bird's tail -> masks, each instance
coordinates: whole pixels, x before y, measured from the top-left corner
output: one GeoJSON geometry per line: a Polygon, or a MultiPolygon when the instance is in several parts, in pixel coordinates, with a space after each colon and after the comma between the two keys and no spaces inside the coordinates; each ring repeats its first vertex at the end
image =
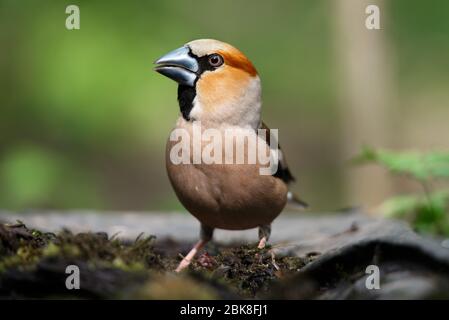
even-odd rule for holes
{"type": "Polygon", "coordinates": [[[287,206],[293,209],[296,209],[303,210],[309,207],[309,206],[306,202],[302,200],[290,191],[288,191],[287,196],[287,206]]]}

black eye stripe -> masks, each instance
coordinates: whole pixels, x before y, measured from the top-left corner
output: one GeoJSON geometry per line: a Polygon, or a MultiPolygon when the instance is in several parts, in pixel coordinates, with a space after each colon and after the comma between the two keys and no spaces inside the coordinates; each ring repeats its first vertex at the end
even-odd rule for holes
{"type": "Polygon", "coordinates": [[[197,61],[199,65],[198,75],[200,75],[206,71],[213,71],[218,67],[222,65],[224,63],[222,63],[216,67],[212,66],[209,61],[209,58],[214,55],[216,55],[222,59],[223,62],[224,60],[220,55],[216,54],[206,55],[199,57],[193,53],[191,49],[189,51],[189,55],[197,60],[197,61]]]}
{"type": "Polygon", "coordinates": [[[224,63],[223,57],[217,54],[221,59],[222,63],[216,67],[211,66],[209,59],[212,55],[207,55],[199,57],[193,53],[191,49],[189,49],[189,56],[196,59],[200,68],[197,72],[197,78],[193,87],[180,85],[178,87],[178,100],[180,108],[182,115],[185,120],[190,121],[190,113],[193,107],[193,101],[196,96],[196,83],[200,78],[202,73],[206,71],[213,71],[224,63]]]}
{"type": "Polygon", "coordinates": [[[200,68],[200,73],[202,73],[206,71],[211,71],[215,70],[215,67],[211,66],[209,62],[209,56],[207,55],[205,56],[204,56],[197,58],[198,63],[200,68]]]}

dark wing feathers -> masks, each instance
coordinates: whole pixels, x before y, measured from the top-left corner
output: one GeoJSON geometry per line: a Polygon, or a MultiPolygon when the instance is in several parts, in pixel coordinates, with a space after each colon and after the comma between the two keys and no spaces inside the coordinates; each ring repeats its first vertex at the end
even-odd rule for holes
{"type": "MultiPolygon", "coordinates": [[[[285,182],[287,185],[295,181],[295,179],[288,167],[285,157],[284,153],[283,153],[279,143],[278,144],[278,149],[279,159],[278,166],[277,170],[273,176],[278,178],[285,182]]],[[[302,200],[290,191],[289,191],[287,196],[289,204],[295,207],[303,209],[308,207],[308,204],[302,200]]],[[[270,130],[268,126],[263,122],[261,122],[260,128],[266,130],[265,140],[269,145],[271,140],[270,130]]]]}
{"type": "MultiPolygon", "coordinates": [[[[272,176],[274,176],[282,180],[287,184],[288,184],[295,181],[295,179],[288,167],[287,163],[286,162],[284,153],[283,153],[280,145],[278,142],[278,150],[279,158],[278,167],[276,173],[272,176]]],[[[261,122],[261,126],[260,127],[261,129],[265,129],[266,131],[265,139],[268,145],[270,145],[270,141],[271,137],[270,132],[270,128],[263,122],[261,122]]]]}

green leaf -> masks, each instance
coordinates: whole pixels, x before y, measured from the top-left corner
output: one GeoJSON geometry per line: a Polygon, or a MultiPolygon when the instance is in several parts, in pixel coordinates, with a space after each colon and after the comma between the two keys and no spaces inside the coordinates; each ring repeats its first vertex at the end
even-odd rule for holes
{"type": "Polygon", "coordinates": [[[449,190],[443,190],[432,193],[428,196],[418,195],[406,195],[394,197],[386,201],[382,204],[381,209],[385,216],[404,219],[410,222],[415,229],[420,232],[427,233],[449,235],[449,215],[447,211],[449,204],[449,190]]]}
{"type": "Polygon", "coordinates": [[[394,152],[383,150],[375,150],[369,147],[364,147],[359,155],[354,158],[356,163],[360,163],[375,162],[385,167],[393,173],[409,175],[418,180],[423,181],[427,181],[433,178],[449,178],[449,152],[434,152],[426,154],[418,152],[394,152]]]}
{"type": "Polygon", "coordinates": [[[422,205],[423,200],[419,196],[413,195],[403,195],[401,196],[397,196],[389,199],[384,202],[381,207],[381,210],[386,217],[405,218],[412,213],[416,211],[416,209],[422,205]]]}

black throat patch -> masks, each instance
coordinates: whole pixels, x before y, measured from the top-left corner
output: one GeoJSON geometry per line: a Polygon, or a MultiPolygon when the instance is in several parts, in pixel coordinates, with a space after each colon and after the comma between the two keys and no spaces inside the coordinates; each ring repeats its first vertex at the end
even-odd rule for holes
{"type": "Polygon", "coordinates": [[[189,51],[189,55],[197,60],[199,66],[199,70],[197,72],[197,78],[193,87],[182,85],[178,85],[178,100],[180,108],[182,115],[185,120],[190,121],[190,113],[193,107],[193,101],[196,95],[196,84],[198,80],[205,71],[214,71],[216,68],[210,65],[208,61],[209,57],[208,55],[203,56],[199,57],[192,53],[191,48],[189,51]]]}
{"type": "Polygon", "coordinates": [[[196,91],[195,87],[192,87],[183,85],[179,85],[178,88],[178,100],[180,108],[181,113],[184,119],[188,121],[190,120],[190,113],[193,107],[193,101],[196,95],[196,91]]]}

